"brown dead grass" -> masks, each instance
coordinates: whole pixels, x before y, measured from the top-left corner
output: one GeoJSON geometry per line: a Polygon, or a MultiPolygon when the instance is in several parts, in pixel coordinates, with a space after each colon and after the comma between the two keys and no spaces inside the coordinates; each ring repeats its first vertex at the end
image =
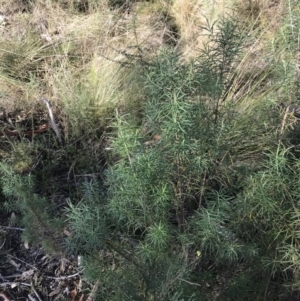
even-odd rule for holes
{"type": "MultiPolygon", "coordinates": [[[[25,8],[12,0],[2,3],[2,11],[8,18],[8,23],[5,27],[5,31],[0,40],[6,44],[6,49],[10,49],[14,52],[25,40],[29,43],[38,42],[49,50],[43,59],[38,62],[39,73],[28,82],[25,75],[24,81],[10,78],[2,74],[0,85],[1,89],[6,91],[5,96],[0,99],[3,104],[10,98],[10,105],[25,107],[29,107],[36,104],[37,100],[43,95],[50,100],[52,105],[60,107],[65,116],[73,116],[78,115],[87,118],[87,110],[91,108],[95,116],[101,115],[103,111],[103,106],[118,106],[119,102],[123,107],[128,102],[134,102],[139,96],[134,82],[135,78],[130,70],[120,72],[120,63],[126,61],[129,57],[142,54],[145,58],[155,54],[168,40],[172,39],[172,32],[165,20],[166,16],[159,6],[144,9],[139,3],[133,8],[130,14],[121,10],[111,10],[104,2],[89,12],[84,14],[76,13],[72,10],[53,2],[36,1],[35,5],[29,12],[25,8]],[[133,89],[136,93],[128,98],[129,89],[133,89]],[[12,84],[17,87],[12,89],[12,84]]],[[[24,68],[37,56],[33,53],[24,57],[24,68]]],[[[19,74],[18,66],[14,66],[13,74],[19,74]]]]}
{"type": "MultiPolygon", "coordinates": [[[[238,67],[238,75],[235,81],[235,87],[236,89],[234,99],[242,102],[242,107],[246,108],[244,101],[249,102],[246,96],[251,94],[253,99],[255,100],[254,94],[267,93],[268,90],[273,89],[271,84],[273,76],[273,69],[277,67],[271,64],[275,63],[271,60],[272,52],[272,42],[277,34],[284,17],[283,13],[284,1],[280,0],[276,1],[255,1],[249,2],[239,0],[236,4],[237,13],[243,21],[247,23],[245,28],[249,28],[249,37],[247,41],[248,44],[245,50],[242,61],[238,67]],[[248,11],[253,13],[245,15],[248,11]]],[[[275,50],[280,52],[280,48],[275,50]]]]}
{"type": "MultiPolygon", "coordinates": [[[[242,22],[246,23],[249,34],[253,36],[240,67],[240,74],[236,81],[237,88],[247,80],[249,84],[262,73],[266,67],[265,56],[268,42],[279,28],[282,15],[284,0],[255,0],[251,1],[239,0],[175,0],[171,2],[164,0],[137,3],[133,5],[130,11],[119,9],[112,10],[104,0],[97,7],[92,5],[87,13],[79,13],[70,2],[36,0],[35,5],[28,9],[22,0],[3,0],[0,5],[0,12],[8,17],[8,21],[0,37],[0,45],[7,44],[9,49],[15,47],[22,41],[37,41],[49,50],[38,66],[40,73],[27,83],[0,75],[0,89],[4,92],[0,102],[5,103],[9,99],[10,103],[29,104],[45,94],[56,106],[75,106],[79,111],[85,98],[92,99],[93,105],[101,106],[111,102],[116,107],[119,102],[126,106],[125,96],[134,84],[128,85],[129,79],[133,79],[132,70],[121,74],[117,62],[123,62],[132,56],[141,55],[146,59],[154,55],[163,47],[174,47],[184,54],[185,59],[194,58],[207,40],[206,32],[203,28],[208,21],[212,23],[233,10],[242,22]]],[[[135,100],[128,98],[128,102],[135,100]]],[[[241,92],[239,98],[245,93],[241,92]]]]}
{"type": "Polygon", "coordinates": [[[247,26],[250,31],[258,29],[268,32],[273,35],[277,32],[281,24],[282,18],[284,15],[284,8],[286,5],[286,1],[282,0],[255,0],[249,1],[241,0],[237,0],[234,6],[237,15],[242,22],[247,26]]]}
{"type": "Polygon", "coordinates": [[[283,9],[285,2],[284,0],[254,0],[250,1],[244,0],[222,0],[210,1],[204,0],[200,1],[194,0],[174,0],[171,9],[172,14],[174,17],[179,28],[180,34],[180,50],[184,53],[186,57],[192,57],[197,55],[199,49],[203,48],[203,43],[207,42],[206,32],[202,28],[207,25],[207,21],[211,24],[220,18],[225,16],[228,14],[233,15],[243,23],[250,34],[257,29],[264,31],[264,40],[270,40],[278,30],[283,13],[283,9]]]}
{"type": "Polygon", "coordinates": [[[180,33],[180,49],[187,58],[197,55],[199,49],[202,49],[203,43],[207,43],[207,32],[202,28],[207,25],[207,21],[211,24],[227,13],[231,12],[235,1],[223,0],[212,1],[204,0],[200,1],[194,0],[174,0],[171,9],[171,11],[178,25],[180,33]]]}

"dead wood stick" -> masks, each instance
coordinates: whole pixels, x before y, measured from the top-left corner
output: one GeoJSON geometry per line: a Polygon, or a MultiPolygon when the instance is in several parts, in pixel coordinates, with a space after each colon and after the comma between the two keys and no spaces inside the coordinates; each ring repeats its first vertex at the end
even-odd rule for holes
{"type": "Polygon", "coordinates": [[[55,122],[52,110],[48,101],[43,97],[42,96],[41,100],[47,107],[49,114],[50,119],[51,121],[51,125],[58,139],[60,144],[62,144],[62,141],[60,133],[58,128],[55,122]]]}
{"type": "Polygon", "coordinates": [[[65,280],[71,278],[73,278],[80,275],[81,273],[82,272],[78,272],[76,273],[71,275],[58,277],[48,276],[44,276],[44,278],[52,279],[57,280],[65,280]]]}

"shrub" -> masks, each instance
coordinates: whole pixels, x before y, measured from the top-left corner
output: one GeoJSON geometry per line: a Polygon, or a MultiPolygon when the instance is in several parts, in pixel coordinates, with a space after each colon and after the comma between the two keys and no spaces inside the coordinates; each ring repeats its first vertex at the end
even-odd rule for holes
{"type": "MultiPolygon", "coordinates": [[[[170,300],[179,296],[191,300],[195,298],[209,298],[193,284],[194,270],[201,261],[207,262],[213,253],[217,253],[220,263],[234,263],[248,256],[255,256],[258,251],[254,248],[249,250],[247,244],[238,242],[225,224],[230,217],[230,204],[236,193],[233,188],[235,175],[232,171],[228,145],[237,143],[241,136],[240,131],[234,132],[236,124],[233,118],[237,113],[233,101],[225,101],[232,85],[238,56],[242,46],[240,35],[235,32],[239,28],[232,19],[222,21],[216,35],[196,61],[186,64],[180,61],[181,55],[166,49],[143,69],[144,103],[138,114],[130,113],[124,115],[116,114],[111,146],[112,152],[110,160],[114,163],[108,168],[105,185],[90,199],[96,183],[86,187],[88,192],[81,203],[76,206],[70,204],[68,211],[70,226],[74,233],[74,243],[70,242],[70,246],[77,246],[86,257],[86,268],[90,276],[96,281],[98,266],[101,266],[101,278],[105,284],[99,294],[112,301],[117,296],[123,300],[129,297],[139,301],[144,295],[146,300],[170,300]],[[99,249],[102,257],[113,258],[113,263],[104,267],[99,257],[99,249]],[[118,283],[118,287],[113,287],[114,295],[107,293],[112,283],[118,283]],[[211,207],[217,208],[220,204],[219,212],[212,216],[211,207]],[[200,226],[203,236],[197,232],[200,226]],[[204,255],[198,257],[197,250],[204,255]]],[[[205,273],[200,272],[197,278],[207,279],[205,273]]],[[[249,143],[250,138],[244,137],[240,143],[249,143]]]]}

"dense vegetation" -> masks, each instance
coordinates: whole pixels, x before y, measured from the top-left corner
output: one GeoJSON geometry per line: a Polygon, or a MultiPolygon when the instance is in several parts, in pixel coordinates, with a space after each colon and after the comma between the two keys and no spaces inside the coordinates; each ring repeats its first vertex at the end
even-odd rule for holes
{"type": "MultiPolygon", "coordinates": [[[[97,284],[97,300],[191,301],[196,300],[284,300],[297,295],[300,284],[300,197],[299,174],[300,170],[299,147],[299,31],[300,9],[297,1],[268,1],[263,6],[260,1],[235,2],[229,13],[203,24],[198,33],[187,31],[187,24],[177,16],[175,3],[112,1],[105,4],[106,12],[98,12],[105,6],[94,1],[74,1],[73,5],[60,1],[50,1],[45,4],[35,1],[21,1],[17,4],[30,16],[37,14],[36,9],[56,10],[59,19],[64,10],[75,19],[75,28],[67,29],[63,38],[52,36],[44,43],[34,23],[18,40],[12,35],[3,35],[0,50],[0,100],[3,111],[0,132],[0,179],[2,194],[0,202],[3,217],[16,213],[15,226],[22,227],[22,239],[33,248],[41,247],[52,256],[80,256],[84,281],[97,284]],[[49,98],[56,120],[51,123],[55,129],[29,136],[48,119],[49,110],[40,99],[42,95],[49,98]],[[148,16],[152,16],[153,31],[166,34],[158,46],[154,32],[141,43],[141,32],[147,31],[148,16]],[[194,35],[202,33],[204,46],[187,51],[187,45],[194,35]],[[138,12],[129,22],[122,19],[131,10],[138,12]]],[[[41,31],[44,38],[53,25],[49,24],[41,31]]]]}

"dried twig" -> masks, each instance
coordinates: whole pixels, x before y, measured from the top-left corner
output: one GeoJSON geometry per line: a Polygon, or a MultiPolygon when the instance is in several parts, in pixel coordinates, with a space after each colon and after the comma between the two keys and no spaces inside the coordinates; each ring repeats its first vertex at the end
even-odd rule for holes
{"type": "Polygon", "coordinates": [[[19,261],[23,263],[28,266],[32,267],[34,270],[38,270],[36,267],[18,258],[12,255],[7,256],[10,258],[14,258],[14,259],[19,261]]]}
{"type": "Polygon", "coordinates": [[[285,126],[287,117],[289,113],[290,108],[291,107],[287,106],[283,119],[281,125],[280,136],[279,140],[279,144],[280,144],[283,136],[285,126]]]}
{"type": "Polygon", "coordinates": [[[39,295],[35,289],[32,283],[31,286],[32,289],[39,301],[42,301],[39,295]]]}
{"type": "Polygon", "coordinates": [[[4,245],[5,245],[6,241],[6,237],[4,240],[3,238],[3,242],[1,246],[0,247],[1,250],[4,245]]]}
{"type": "Polygon", "coordinates": [[[182,281],[188,284],[201,287],[201,285],[197,283],[191,282],[181,278],[178,278],[178,280],[182,281]]]}
{"type": "Polygon", "coordinates": [[[1,224],[0,227],[1,228],[13,230],[24,231],[24,229],[16,227],[2,226],[1,224]]]}
{"type": "Polygon", "coordinates": [[[5,283],[0,283],[0,287],[6,287],[7,285],[11,286],[15,286],[19,284],[25,286],[31,286],[31,284],[23,282],[3,282],[5,283]]]}
{"type": "Polygon", "coordinates": [[[91,292],[86,300],[87,301],[93,301],[95,298],[96,293],[98,289],[100,282],[100,280],[97,280],[97,281],[93,287],[92,291],[91,292]]]}
{"type": "Polygon", "coordinates": [[[30,294],[28,294],[28,299],[31,301],[36,301],[36,299],[30,294]]]}
{"type": "Polygon", "coordinates": [[[34,269],[37,270],[34,266],[32,270],[25,271],[21,274],[17,274],[5,276],[0,276],[4,279],[7,279],[18,278],[18,280],[24,280],[33,275],[34,273],[34,269]]]}
{"type": "Polygon", "coordinates": [[[60,143],[62,144],[62,141],[60,133],[58,128],[55,122],[52,110],[48,101],[43,97],[42,96],[41,100],[47,107],[49,114],[49,116],[51,121],[51,125],[60,143]]]}
{"type": "Polygon", "coordinates": [[[15,275],[1,276],[3,279],[7,279],[18,278],[22,277],[22,274],[13,274],[15,275]]]}
{"type": "Polygon", "coordinates": [[[45,276],[43,277],[45,278],[57,280],[65,280],[71,278],[73,278],[80,275],[82,273],[80,272],[76,273],[71,275],[59,277],[45,276]]]}

